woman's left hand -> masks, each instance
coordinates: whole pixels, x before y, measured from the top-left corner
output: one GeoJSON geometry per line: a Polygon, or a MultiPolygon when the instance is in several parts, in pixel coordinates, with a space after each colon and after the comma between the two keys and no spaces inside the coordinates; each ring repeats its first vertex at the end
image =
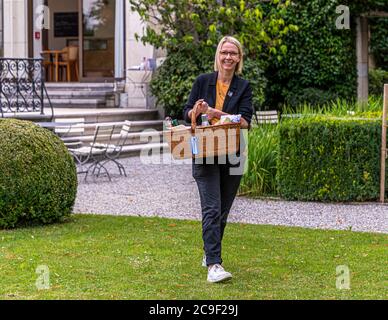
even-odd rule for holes
{"type": "Polygon", "coordinates": [[[205,113],[208,115],[208,119],[211,120],[215,118],[218,119],[220,119],[221,115],[219,111],[220,110],[214,109],[216,108],[209,107],[207,112],[205,113]]]}

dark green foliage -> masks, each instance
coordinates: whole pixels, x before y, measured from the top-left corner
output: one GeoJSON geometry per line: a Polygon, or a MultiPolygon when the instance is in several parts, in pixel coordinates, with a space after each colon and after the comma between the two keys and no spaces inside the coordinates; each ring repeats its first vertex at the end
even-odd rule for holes
{"type": "Polygon", "coordinates": [[[304,88],[299,91],[292,92],[288,92],[288,94],[286,97],[286,104],[292,108],[296,108],[305,104],[308,104],[315,107],[321,107],[331,102],[336,101],[339,97],[335,92],[327,91],[315,88],[304,88]]]}
{"type": "Polygon", "coordinates": [[[167,59],[159,70],[151,84],[152,92],[160,105],[164,106],[167,116],[180,117],[195,78],[202,73],[213,71],[214,57],[219,40],[225,35],[235,36],[243,44],[245,66],[243,70],[243,77],[251,82],[253,93],[253,102],[258,108],[263,102],[266,83],[264,72],[268,56],[274,56],[276,60],[281,60],[287,52],[287,48],[281,41],[286,34],[299,30],[295,25],[285,23],[283,17],[291,4],[291,0],[273,0],[266,2],[259,0],[253,1],[231,0],[219,2],[220,1],[190,0],[174,0],[170,1],[152,0],[130,0],[131,9],[137,12],[142,20],[149,23],[143,35],[136,35],[137,39],[156,47],[166,49],[168,54],[167,59]],[[157,29],[150,28],[151,24],[159,25],[157,29]]]}
{"type": "Polygon", "coordinates": [[[385,71],[381,69],[376,69],[374,70],[370,70],[369,73],[369,92],[370,94],[379,95],[383,95],[384,88],[384,84],[388,84],[388,71],[385,71]]]}
{"type": "MultiPolygon", "coordinates": [[[[349,98],[355,95],[357,83],[355,41],[355,27],[353,23],[350,30],[337,30],[335,22],[339,15],[335,12],[338,5],[343,4],[341,0],[329,1],[314,0],[310,1],[298,0],[287,12],[286,23],[296,24],[299,28],[299,32],[287,34],[284,42],[288,49],[286,57],[280,61],[273,59],[270,64],[267,74],[269,81],[267,104],[275,107],[285,102],[301,100],[299,96],[305,89],[311,92],[315,90],[329,93],[321,97],[320,103],[327,98],[329,101],[334,97],[349,98]]],[[[316,94],[305,94],[304,98],[312,98],[307,103],[313,104],[316,100],[316,94]]]]}
{"type": "Polygon", "coordinates": [[[343,0],[343,4],[350,6],[352,14],[359,14],[371,11],[386,11],[387,9],[387,4],[386,0],[356,0],[358,1],[352,0],[343,0]]]}
{"type": "Polygon", "coordinates": [[[253,104],[257,111],[259,110],[263,103],[265,99],[265,89],[267,85],[267,80],[264,75],[265,71],[265,64],[262,60],[257,60],[248,57],[248,58],[244,60],[244,65],[242,77],[247,80],[249,80],[252,89],[253,95],[253,104]]]}
{"type": "MultiPolygon", "coordinates": [[[[284,19],[286,24],[293,24],[299,26],[299,31],[287,34],[283,42],[287,47],[287,55],[283,60],[272,59],[266,73],[269,82],[266,94],[266,105],[273,107],[280,107],[285,102],[300,100],[300,96],[306,88],[309,92],[314,89],[326,92],[321,98],[320,105],[324,99],[328,102],[336,97],[350,99],[356,96],[357,85],[356,54],[356,27],[355,18],[362,13],[370,11],[387,10],[387,2],[366,0],[361,1],[345,0],[293,0],[294,5],[289,8],[284,19]],[[350,29],[336,29],[336,19],[341,15],[335,11],[338,5],[349,5],[350,17],[350,29]]],[[[372,49],[375,55],[377,64],[387,66],[387,59],[388,34],[387,19],[373,19],[369,20],[372,26],[372,49]]],[[[307,103],[314,105],[317,96],[308,94],[304,98],[312,98],[307,103]]]]}
{"type": "MultiPolygon", "coordinates": [[[[374,18],[369,20],[371,33],[370,48],[373,55],[375,59],[376,67],[388,71],[388,18],[374,18]]],[[[388,9],[384,10],[388,12],[388,9]]]]}
{"type": "Polygon", "coordinates": [[[20,225],[33,224],[47,224],[57,221],[71,213],[75,200],[77,188],[77,178],[75,164],[62,141],[51,132],[36,125],[31,122],[12,119],[0,119],[0,228],[12,228],[20,225]]]}
{"type": "Polygon", "coordinates": [[[170,51],[162,66],[159,68],[155,78],[151,81],[151,87],[152,93],[157,97],[157,103],[164,106],[165,114],[175,118],[181,119],[183,107],[187,100],[196,77],[203,73],[210,72],[212,71],[213,61],[211,56],[201,51],[178,50],[180,51],[170,51]]]}
{"type": "Polygon", "coordinates": [[[381,121],[374,121],[348,120],[322,116],[313,118],[304,118],[297,120],[290,120],[282,123],[280,130],[279,142],[279,152],[277,178],[280,195],[286,199],[330,201],[357,201],[374,200],[379,197],[380,158],[381,136],[381,121]]]}
{"type": "MultiPolygon", "coordinates": [[[[356,29],[355,18],[362,13],[370,11],[386,10],[386,0],[316,0],[242,1],[238,0],[222,1],[222,6],[218,1],[190,0],[179,1],[143,0],[130,0],[132,10],[137,11],[143,21],[156,21],[160,31],[147,27],[145,35],[136,37],[146,43],[167,49],[169,55],[174,55],[166,66],[163,66],[153,82],[153,92],[159,103],[165,106],[167,115],[181,116],[177,110],[183,106],[189,93],[193,79],[201,73],[211,71],[216,45],[222,35],[229,34],[236,36],[243,44],[246,51],[246,69],[243,76],[251,81],[254,95],[254,103],[257,109],[267,106],[271,109],[280,108],[284,102],[293,105],[301,101],[313,105],[322,105],[338,98],[352,99],[356,96],[357,82],[356,57],[356,29]],[[338,5],[350,6],[350,30],[336,28],[336,20],[342,14],[335,11],[338,5]],[[152,7],[157,7],[161,15],[156,15],[152,7]],[[185,70],[185,73],[174,73],[178,70],[185,70]]],[[[379,67],[386,68],[388,34],[387,19],[374,19],[370,19],[372,34],[371,47],[379,67]]]]}

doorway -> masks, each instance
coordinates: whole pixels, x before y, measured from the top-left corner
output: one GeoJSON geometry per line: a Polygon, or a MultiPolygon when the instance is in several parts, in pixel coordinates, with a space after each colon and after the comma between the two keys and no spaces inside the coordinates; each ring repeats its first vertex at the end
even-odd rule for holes
{"type": "MultiPolygon", "coordinates": [[[[71,82],[77,81],[84,82],[109,82],[114,80],[115,48],[115,0],[43,0],[49,11],[49,28],[42,30],[41,38],[39,42],[40,52],[47,51],[54,52],[54,54],[49,54],[52,64],[57,59],[59,61],[67,59],[70,54],[70,50],[68,55],[61,53],[55,57],[55,52],[66,50],[72,47],[72,57],[76,51],[76,59],[75,68],[78,70],[76,80],[71,76],[71,82]]],[[[50,81],[67,81],[67,77],[60,73],[58,80],[54,76],[50,81]]]]}
{"type": "Polygon", "coordinates": [[[82,79],[90,81],[114,80],[114,71],[115,43],[114,39],[115,35],[115,0],[81,0],[80,5],[83,19],[80,22],[80,33],[82,36],[80,40],[81,56],[81,61],[82,79]]]}

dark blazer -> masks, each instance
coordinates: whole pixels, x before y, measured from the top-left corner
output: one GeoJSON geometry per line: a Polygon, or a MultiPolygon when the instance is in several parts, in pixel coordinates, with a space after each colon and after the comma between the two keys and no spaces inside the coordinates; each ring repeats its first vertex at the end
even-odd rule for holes
{"type": "MultiPolygon", "coordinates": [[[[253,112],[252,101],[252,91],[249,82],[235,75],[234,75],[225,99],[222,111],[223,111],[229,114],[239,114],[250,124],[253,112]]],[[[190,124],[192,120],[188,117],[188,113],[193,107],[196,101],[203,98],[211,107],[215,107],[216,99],[216,87],[218,72],[214,72],[212,73],[200,75],[195,81],[192,88],[189,98],[184,108],[183,113],[184,120],[190,124]]],[[[197,123],[201,124],[200,115],[197,119],[197,123]]]]}

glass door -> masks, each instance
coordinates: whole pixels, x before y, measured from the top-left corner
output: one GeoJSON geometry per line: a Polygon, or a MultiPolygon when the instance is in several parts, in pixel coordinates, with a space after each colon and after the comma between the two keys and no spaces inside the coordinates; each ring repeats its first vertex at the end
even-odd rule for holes
{"type": "Polygon", "coordinates": [[[81,80],[86,81],[101,81],[114,79],[114,59],[115,55],[114,51],[115,21],[115,0],[80,0],[80,12],[83,12],[80,16],[80,49],[80,58],[81,80]]]}

